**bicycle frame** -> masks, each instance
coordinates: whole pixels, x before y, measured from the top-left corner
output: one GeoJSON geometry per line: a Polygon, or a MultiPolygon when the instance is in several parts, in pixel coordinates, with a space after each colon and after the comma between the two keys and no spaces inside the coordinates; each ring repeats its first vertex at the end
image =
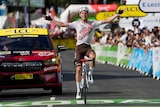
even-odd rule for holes
{"type": "Polygon", "coordinates": [[[87,92],[89,87],[88,76],[88,72],[86,63],[89,61],[93,61],[94,60],[86,59],[81,59],[82,65],[82,74],[84,81],[82,82],[85,82],[81,84],[83,84],[82,88],[82,92],[84,97],[84,104],[88,103],[86,102],[87,98],[87,92]]]}

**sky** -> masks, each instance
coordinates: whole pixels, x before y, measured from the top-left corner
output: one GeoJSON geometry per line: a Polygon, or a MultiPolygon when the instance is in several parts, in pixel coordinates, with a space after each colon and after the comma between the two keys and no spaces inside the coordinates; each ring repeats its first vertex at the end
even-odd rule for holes
{"type": "Polygon", "coordinates": [[[138,4],[140,0],[125,0],[127,1],[126,4],[138,4]]]}

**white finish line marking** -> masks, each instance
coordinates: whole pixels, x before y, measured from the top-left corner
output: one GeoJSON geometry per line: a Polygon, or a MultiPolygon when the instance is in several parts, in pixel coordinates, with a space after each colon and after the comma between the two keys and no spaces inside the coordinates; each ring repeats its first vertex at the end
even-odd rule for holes
{"type": "MultiPolygon", "coordinates": [[[[50,101],[53,101],[57,98],[54,97],[50,97],[50,101]]],[[[47,105],[47,107],[53,107],[52,103],[51,105],[47,105]]]]}

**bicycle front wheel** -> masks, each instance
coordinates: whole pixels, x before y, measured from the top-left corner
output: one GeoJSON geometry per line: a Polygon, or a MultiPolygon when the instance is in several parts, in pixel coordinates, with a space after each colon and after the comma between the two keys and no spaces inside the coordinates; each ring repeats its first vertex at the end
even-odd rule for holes
{"type": "Polygon", "coordinates": [[[84,77],[84,85],[83,89],[84,97],[84,104],[88,103],[87,102],[87,93],[88,89],[87,84],[87,80],[86,79],[88,78],[84,77]]]}

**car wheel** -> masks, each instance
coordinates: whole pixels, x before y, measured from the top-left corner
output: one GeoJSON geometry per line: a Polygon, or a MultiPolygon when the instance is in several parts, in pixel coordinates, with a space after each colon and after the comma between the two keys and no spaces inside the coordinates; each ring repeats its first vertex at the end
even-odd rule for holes
{"type": "Polygon", "coordinates": [[[61,95],[62,93],[62,86],[58,87],[55,87],[51,89],[51,93],[54,95],[61,95]]]}

